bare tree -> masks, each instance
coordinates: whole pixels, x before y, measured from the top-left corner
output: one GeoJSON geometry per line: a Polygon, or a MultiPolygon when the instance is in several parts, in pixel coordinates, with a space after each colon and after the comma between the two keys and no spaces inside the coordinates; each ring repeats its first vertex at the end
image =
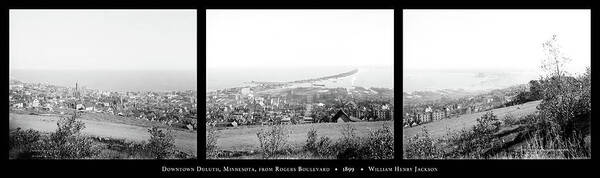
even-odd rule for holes
{"type": "Polygon", "coordinates": [[[551,39],[547,41],[542,44],[546,58],[542,60],[541,68],[547,73],[548,77],[556,76],[560,84],[561,76],[565,74],[564,68],[566,64],[572,60],[571,58],[567,57],[561,52],[560,47],[561,47],[558,42],[557,35],[553,35],[551,39]]]}

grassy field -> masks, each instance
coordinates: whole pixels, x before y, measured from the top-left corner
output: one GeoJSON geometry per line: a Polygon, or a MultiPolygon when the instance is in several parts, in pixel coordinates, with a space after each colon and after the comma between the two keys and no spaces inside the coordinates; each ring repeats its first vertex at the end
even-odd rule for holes
{"type": "MultiPolygon", "coordinates": [[[[148,140],[150,137],[147,130],[152,126],[157,126],[161,124],[157,123],[151,123],[150,121],[138,120],[130,118],[94,113],[89,114],[83,114],[81,120],[85,125],[86,128],[81,132],[85,135],[97,137],[106,137],[131,141],[139,142],[148,140]]],[[[9,116],[9,128],[12,129],[19,128],[24,129],[31,129],[43,132],[54,132],[57,128],[56,124],[59,119],[60,115],[30,115],[10,113],[9,116]]],[[[197,155],[197,133],[195,132],[180,129],[178,130],[174,130],[175,142],[177,149],[192,155],[197,155]]]]}
{"type": "MultiPolygon", "coordinates": [[[[481,117],[484,114],[490,111],[485,111],[487,112],[482,112],[464,115],[456,118],[446,119],[425,124],[409,128],[403,128],[403,145],[407,144],[408,139],[414,136],[421,131],[423,127],[426,127],[430,134],[432,138],[439,138],[444,136],[448,133],[461,130],[470,128],[477,124],[477,119],[481,117]]],[[[540,104],[541,100],[539,101],[534,101],[518,105],[502,108],[491,110],[500,120],[504,119],[506,115],[510,114],[517,118],[523,116],[534,113],[537,109],[536,110],[536,106],[540,104]]]]}
{"type": "MultiPolygon", "coordinates": [[[[259,149],[259,142],[256,133],[262,128],[266,127],[265,125],[261,127],[233,128],[228,128],[223,130],[219,130],[217,134],[218,135],[217,146],[218,150],[237,151],[253,151],[259,149]]],[[[326,136],[335,141],[343,135],[340,132],[341,123],[314,123],[310,124],[288,125],[286,129],[289,133],[288,143],[290,143],[293,147],[298,148],[305,144],[307,139],[307,134],[310,128],[314,128],[318,131],[318,136],[326,136]]],[[[370,129],[376,130],[384,125],[388,125],[393,129],[393,121],[381,121],[379,122],[356,122],[348,123],[356,128],[357,136],[364,136],[368,134],[370,129]]]]}

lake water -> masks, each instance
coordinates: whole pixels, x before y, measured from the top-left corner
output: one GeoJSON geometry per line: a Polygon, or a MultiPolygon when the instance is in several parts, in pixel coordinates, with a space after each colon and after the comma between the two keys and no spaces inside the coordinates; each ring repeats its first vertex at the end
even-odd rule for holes
{"type": "MultiPolygon", "coordinates": [[[[90,89],[96,89],[114,91],[169,91],[196,90],[198,81],[197,71],[170,71],[148,70],[142,71],[106,70],[94,70],[90,71],[78,70],[10,70],[10,78],[29,83],[45,83],[62,86],[74,87],[76,82],[90,89]]],[[[206,69],[206,76],[200,75],[200,80],[206,79],[206,87],[207,91],[248,85],[250,81],[273,82],[282,82],[316,78],[347,72],[356,69],[360,70],[356,74],[339,79],[320,82],[314,84],[323,84],[327,87],[349,87],[353,86],[394,88],[394,70],[392,66],[386,67],[365,67],[339,66],[337,67],[327,67],[269,68],[238,69],[234,68],[224,69],[206,69]]],[[[443,89],[456,89],[477,90],[502,88],[514,85],[526,83],[534,79],[538,79],[539,75],[533,71],[492,71],[486,70],[454,71],[408,70],[403,72],[403,91],[407,92],[418,91],[431,91],[443,89]]]]}
{"type": "Polygon", "coordinates": [[[76,82],[81,86],[84,86],[89,89],[97,89],[109,91],[172,91],[197,90],[197,75],[196,71],[180,71],[140,70],[138,71],[130,70],[44,70],[10,70],[10,78],[24,82],[31,83],[44,83],[61,86],[74,87],[76,82]]]}
{"type": "Polygon", "coordinates": [[[339,79],[320,82],[315,82],[315,84],[323,84],[327,87],[349,87],[354,86],[371,87],[394,88],[394,71],[393,66],[383,67],[378,66],[372,67],[367,67],[337,66],[335,67],[309,67],[287,68],[251,68],[211,69],[207,69],[206,74],[206,85],[207,91],[211,91],[226,88],[244,86],[249,82],[253,81],[268,82],[285,82],[299,80],[316,78],[334,75],[341,73],[348,72],[354,69],[359,69],[358,73],[350,76],[339,79]]]}
{"type": "Polygon", "coordinates": [[[539,79],[539,74],[534,71],[519,71],[515,70],[511,71],[494,70],[464,70],[446,71],[424,70],[403,71],[403,92],[424,91],[434,91],[444,89],[452,89],[479,90],[498,89],[520,84],[525,84],[532,80],[539,79]]]}

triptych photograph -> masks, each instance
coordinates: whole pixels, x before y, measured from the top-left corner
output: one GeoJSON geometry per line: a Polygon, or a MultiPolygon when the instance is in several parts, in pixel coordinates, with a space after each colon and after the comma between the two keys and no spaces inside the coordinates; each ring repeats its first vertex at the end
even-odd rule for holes
{"type": "Polygon", "coordinates": [[[75,161],[128,160],[128,169],[144,165],[149,172],[165,175],[279,175],[312,174],[335,175],[354,172],[360,175],[418,175],[423,172],[434,175],[444,171],[444,161],[456,166],[473,160],[591,160],[591,125],[592,9],[416,9],[388,8],[362,9],[228,9],[218,8],[196,9],[16,9],[7,9],[8,57],[5,76],[8,80],[8,161],[23,164],[37,160],[75,161]]]}

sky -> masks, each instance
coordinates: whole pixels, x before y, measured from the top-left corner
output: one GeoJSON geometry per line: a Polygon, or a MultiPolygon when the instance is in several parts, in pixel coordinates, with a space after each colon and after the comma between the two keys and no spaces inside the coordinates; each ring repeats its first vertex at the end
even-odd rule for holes
{"type": "Polygon", "coordinates": [[[563,53],[573,59],[567,66],[568,71],[574,73],[583,73],[586,66],[590,66],[591,54],[591,27],[590,10],[403,10],[403,66],[405,70],[417,70],[421,69],[442,70],[485,69],[508,70],[540,71],[541,62],[544,57],[542,43],[552,38],[552,34],[556,34],[563,53]]]}
{"type": "Polygon", "coordinates": [[[10,69],[71,70],[69,69],[86,70],[196,70],[197,50],[197,10],[10,10],[9,19],[10,69]]]}
{"type": "Polygon", "coordinates": [[[394,17],[393,10],[388,10],[207,10],[206,22],[207,26],[206,36],[207,54],[206,64],[208,69],[231,68],[286,68],[320,66],[393,66],[394,44],[394,17]]]}

